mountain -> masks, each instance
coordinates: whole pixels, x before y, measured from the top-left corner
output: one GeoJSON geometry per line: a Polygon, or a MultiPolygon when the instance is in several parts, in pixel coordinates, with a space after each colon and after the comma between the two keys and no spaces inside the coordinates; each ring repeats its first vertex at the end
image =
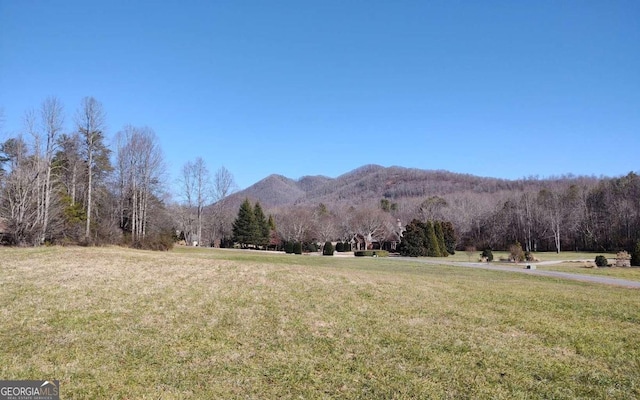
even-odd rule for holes
{"type": "Polygon", "coordinates": [[[295,181],[281,175],[272,174],[246,189],[236,193],[232,196],[243,198],[248,198],[259,201],[263,206],[276,206],[293,202],[305,196],[306,192],[303,188],[299,181],[295,181]]]}
{"type": "Polygon", "coordinates": [[[302,205],[323,203],[328,204],[357,203],[385,198],[395,201],[402,199],[418,198],[462,192],[494,193],[505,190],[521,189],[527,186],[539,186],[541,181],[536,180],[518,181],[482,177],[439,170],[425,170],[393,166],[365,165],[335,178],[320,176],[307,176],[295,180],[279,175],[271,175],[244,190],[234,193],[228,200],[239,205],[246,197],[253,201],[259,201],[263,207],[278,207],[297,204],[302,205]]]}

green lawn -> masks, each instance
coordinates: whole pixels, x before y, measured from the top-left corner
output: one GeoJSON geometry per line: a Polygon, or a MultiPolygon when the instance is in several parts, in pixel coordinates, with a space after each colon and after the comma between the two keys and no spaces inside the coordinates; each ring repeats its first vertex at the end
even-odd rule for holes
{"type": "Polygon", "coordinates": [[[636,290],[493,271],[367,258],[316,257],[183,248],[165,254],[116,248],[54,248],[0,250],[0,379],[60,379],[63,399],[107,398],[111,399],[316,398],[411,399],[416,398],[475,399],[586,398],[619,399],[640,398],[640,292],[636,290]]]}

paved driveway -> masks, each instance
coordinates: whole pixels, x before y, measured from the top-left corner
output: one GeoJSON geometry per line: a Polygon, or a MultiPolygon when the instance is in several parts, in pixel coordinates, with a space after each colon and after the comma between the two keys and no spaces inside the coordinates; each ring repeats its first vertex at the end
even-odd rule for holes
{"type": "MultiPolygon", "coordinates": [[[[610,285],[629,288],[636,288],[640,289],[640,282],[624,279],[590,275],[577,274],[555,271],[537,270],[539,269],[532,270],[524,268],[524,266],[515,267],[505,266],[499,266],[483,263],[460,262],[446,261],[446,259],[439,261],[418,258],[402,257],[394,257],[393,259],[439,265],[448,265],[469,268],[475,268],[500,271],[542,276],[579,281],[597,283],[610,285]]],[[[537,265],[560,263],[560,261],[555,262],[537,263],[537,265]]]]}

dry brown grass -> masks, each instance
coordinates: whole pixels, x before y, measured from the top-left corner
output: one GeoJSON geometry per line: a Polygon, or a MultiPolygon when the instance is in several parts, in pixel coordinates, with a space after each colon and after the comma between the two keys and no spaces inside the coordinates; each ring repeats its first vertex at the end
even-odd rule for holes
{"type": "Polygon", "coordinates": [[[640,396],[640,380],[637,373],[640,350],[635,339],[640,333],[640,295],[634,290],[487,271],[400,263],[396,260],[267,255],[254,252],[233,252],[184,249],[166,254],[116,248],[43,248],[35,249],[0,249],[0,344],[0,377],[7,379],[60,379],[62,398],[146,398],[150,399],[255,398],[631,398],[640,396]]]}

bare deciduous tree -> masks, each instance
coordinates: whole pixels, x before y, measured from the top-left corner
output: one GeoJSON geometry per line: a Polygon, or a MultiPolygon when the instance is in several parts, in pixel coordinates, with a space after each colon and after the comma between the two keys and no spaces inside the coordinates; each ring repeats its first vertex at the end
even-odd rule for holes
{"type": "Polygon", "coordinates": [[[313,221],[315,237],[323,243],[336,239],[337,231],[335,217],[326,207],[322,202],[314,211],[313,216],[313,221]]]}
{"type": "Polygon", "coordinates": [[[73,206],[77,203],[80,193],[79,187],[82,176],[82,161],[80,151],[82,145],[80,136],[77,132],[69,135],[63,134],[59,140],[60,153],[57,157],[60,165],[59,166],[61,174],[61,180],[66,189],[66,193],[69,198],[70,205],[73,206]]]}
{"type": "Polygon", "coordinates": [[[80,108],[77,112],[76,117],[76,123],[78,131],[84,139],[84,149],[86,160],[87,171],[86,216],[85,240],[89,240],[91,229],[94,178],[95,168],[95,162],[98,157],[107,150],[104,145],[104,131],[106,127],[106,118],[102,104],[92,97],[86,97],[82,100],[80,108]]]}
{"type": "Polygon", "coordinates": [[[214,174],[213,185],[213,199],[214,203],[211,209],[212,214],[210,219],[211,223],[211,243],[225,236],[231,236],[231,227],[234,217],[234,210],[229,209],[227,205],[227,198],[236,188],[236,184],[232,173],[222,165],[214,174]]]}
{"type": "Polygon", "coordinates": [[[150,205],[159,198],[162,185],[162,178],[165,172],[165,166],[163,156],[155,134],[150,128],[145,127],[141,128],[126,126],[117,136],[118,147],[117,160],[117,168],[118,180],[120,188],[121,228],[126,231],[130,232],[134,242],[144,240],[146,235],[148,226],[150,205]]]}
{"type": "Polygon", "coordinates": [[[29,243],[38,244],[36,238],[41,227],[38,216],[39,208],[37,179],[39,172],[35,157],[29,153],[26,142],[19,136],[5,141],[0,148],[5,166],[5,177],[2,189],[1,215],[5,220],[8,228],[17,244],[22,245],[29,243]]]}
{"type": "MultiPolygon", "coordinates": [[[[211,181],[209,172],[204,161],[201,157],[197,157],[194,162],[188,162],[184,166],[182,172],[182,188],[186,203],[187,211],[187,215],[191,215],[191,210],[195,208],[196,235],[200,246],[203,240],[202,231],[203,226],[204,208],[212,199],[211,181]]],[[[190,237],[188,243],[193,243],[190,237]]]]}
{"type": "Polygon", "coordinates": [[[41,123],[43,128],[45,139],[45,149],[42,157],[44,177],[43,188],[42,190],[43,196],[41,216],[41,234],[40,241],[44,242],[49,225],[50,217],[52,190],[52,178],[53,160],[57,144],[58,138],[62,130],[64,118],[63,113],[63,107],[60,101],[54,97],[49,97],[43,103],[41,107],[41,123]]]}
{"type": "Polygon", "coordinates": [[[390,223],[390,216],[379,209],[374,207],[368,208],[364,208],[360,207],[356,212],[354,219],[355,232],[361,235],[364,239],[365,250],[369,248],[373,241],[382,241],[387,234],[390,223]]]}
{"type": "Polygon", "coordinates": [[[311,228],[311,223],[312,217],[311,213],[308,209],[299,207],[297,208],[291,209],[284,213],[278,213],[275,217],[277,229],[280,235],[285,241],[294,242],[302,242],[306,240],[311,228]]]}

